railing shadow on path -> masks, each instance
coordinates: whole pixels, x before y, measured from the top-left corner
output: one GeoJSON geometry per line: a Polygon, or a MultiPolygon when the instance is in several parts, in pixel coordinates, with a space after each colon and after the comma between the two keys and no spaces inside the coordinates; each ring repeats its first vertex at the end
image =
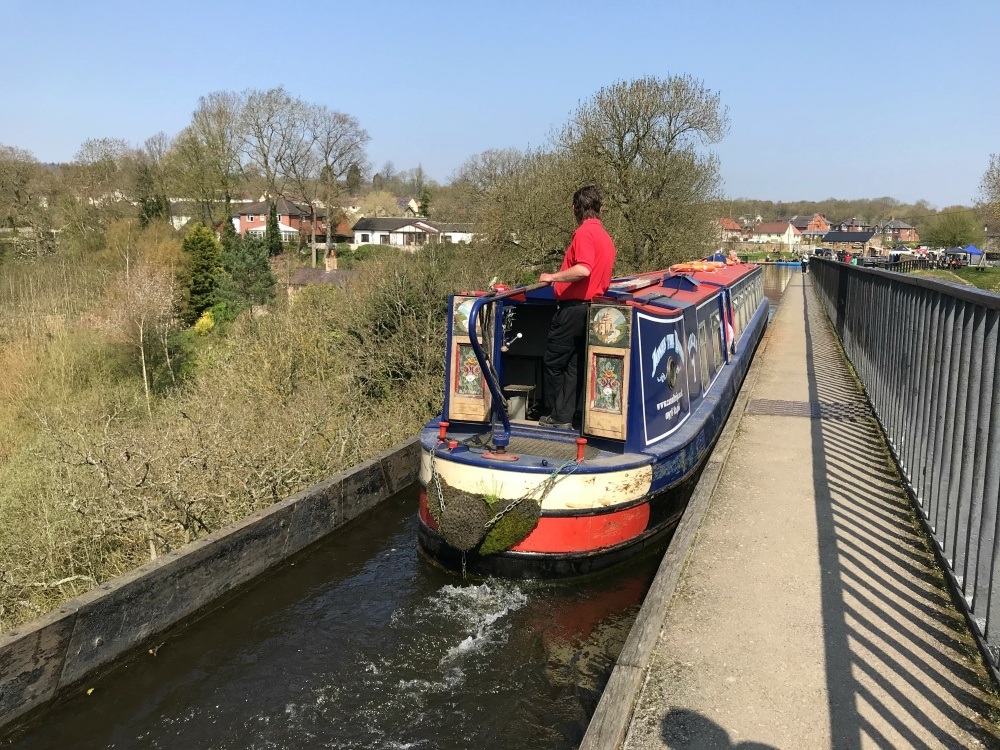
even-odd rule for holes
{"type": "MultiPolygon", "coordinates": [[[[944,579],[895,472],[874,417],[868,411],[848,410],[843,413],[869,415],[811,419],[812,458],[818,532],[826,674],[831,746],[840,749],[916,747],[999,747],[1000,737],[992,720],[998,709],[982,671],[969,667],[979,655],[960,614],[952,605],[944,579]]],[[[860,405],[866,402],[845,361],[824,308],[803,279],[809,401],[860,405]]]]}

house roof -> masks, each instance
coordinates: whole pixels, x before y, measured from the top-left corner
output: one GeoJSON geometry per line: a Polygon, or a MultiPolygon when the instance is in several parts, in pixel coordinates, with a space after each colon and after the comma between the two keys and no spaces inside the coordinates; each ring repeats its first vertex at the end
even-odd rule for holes
{"type": "Polygon", "coordinates": [[[717,220],[722,230],[731,231],[742,231],[742,228],[740,224],[731,218],[725,217],[717,219],[717,220]]]}
{"type": "Polygon", "coordinates": [[[906,223],[899,220],[890,220],[883,225],[885,229],[895,230],[908,229],[913,229],[913,227],[906,223]]]}
{"type": "Polygon", "coordinates": [[[413,218],[385,217],[381,218],[371,217],[369,218],[361,218],[353,225],[353,231],[395,231],[414,222],[413,218]]]}
{"type": "Polygon", "coordinates": [[[353,274],[353,272],[344,270],[327,270],[323,268],[300,268],[292,274],[287,285],[299,287],[315,284],[333,284],[341,287],[345,286],[347,281],[353,274]]]}
{"type": "Polygon", "coordinates": [[[830,231],[825,234],[823,238],[824,243],[854,243],[858,242],[863,243],[871,240],[875,233],[872,231],[830,231]]]}
{"type": "MultiPolygon", "coordinates": [[[[474,225],[471,223],[445,223],[433,222],[433,226],[437,228],[441,232],[472,233],[474,225]]],[[[431,224],[428,222],[422,222],[425,223],[431,224]]]]}
{"type": "MultiPolygon", "coordinates": [[[[391,232],[398,231],[406,227],[411,226],[428,233],[436,234],[440,233],[440,225],[436,226],[424,220],[415,218],[384,217],[386,218],[363,218],[353,225],[353,231],[387,231],[391,232]]],[[[467,230],[449,230],[453,231],[469,231],[467,230]]]]}
{"type": "MultiPolygon", "coordinates": [[[[280,197],[275,202],[276,210],[279,215],[283,215],[303,217],[308,217],[310,214],[308,207],[299,205],[293,201],[280,197]]],[[[232,215],[237,216],[251,214],[260,214],[265,215],[270,212],[270,202],[265,200],[240,207],[237,213],[232,215]]],[[[322,218],[323,214],[317,210],[317,217],[322,218]]]]}
{"type": "MultiPolygon", "coordinates": [[[[784,234],[787,230],[790,224],[789,222],[782,222],[765,222],[756,225],[752,231],[756,234],[784,234]]],[[[795,233],[801,233],[801,230],[792,225],[793,229],[795,233]]]]}

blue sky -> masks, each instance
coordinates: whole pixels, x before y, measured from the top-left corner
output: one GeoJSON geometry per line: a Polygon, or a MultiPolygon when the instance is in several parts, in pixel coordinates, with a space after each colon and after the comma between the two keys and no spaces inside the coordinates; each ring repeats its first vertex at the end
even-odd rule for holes
{"type": "Polygon", "coordinates": [[[5,33],[0,48],[0,143],[27,148],[43,161],[70,160],[87,137],[120,137],[137,144],[160,130],[174,136],[187,122],[199,96],[213,91],[284,86],[295,95],[356,115],[372,136],[368,154],[376,167],[391,159],[398,170],[421,164],[431,177],[444,182],[467,157],[489,148],[538,146],[583,101],[609,82],[649,75],[692,74],[720,94],[731,115],[731,133],[717,147],[728,196],[783,200],[892,196],[908,202],[923,198],[940,207],[974,200],[990,154],[1000,150],[1000,54],[991,51],[1000,27],[1000,1],[902,2],[842,0],[836,3],[747,1],[655,2],[298,2],[71,2],[3,0],[5,33]]]}

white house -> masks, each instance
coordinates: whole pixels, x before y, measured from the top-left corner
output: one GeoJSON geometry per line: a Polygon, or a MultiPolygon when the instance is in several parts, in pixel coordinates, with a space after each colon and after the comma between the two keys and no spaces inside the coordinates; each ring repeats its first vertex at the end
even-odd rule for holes
{"type": "Polygon", "coordinates": [[[790,222],[770,222],[757,224],[754,228],[749,241],[756,243],[776,243],[790,245],[795,245],[801,243],[802,231],[796,227],[790,222]]]}
{"type": "Polygon", "coordinates": [[[382,244],[414,248],[426,244],[471,242],[473,234],[471,225],[434,223],[419,218],[388,218],[362,218],[352,228],[355,245],[372,244],[382,244]]]}

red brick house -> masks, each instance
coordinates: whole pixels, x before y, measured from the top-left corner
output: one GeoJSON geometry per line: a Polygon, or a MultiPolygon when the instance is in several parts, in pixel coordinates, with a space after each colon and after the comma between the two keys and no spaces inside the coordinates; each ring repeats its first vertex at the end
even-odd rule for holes
{"type": "MultiPolygon", "coordinates": [[[[300,233],[309,238],[312,232],[309,207],[279,197],[275,202],[280,233],[283,243],[298,242],[300,233]]],[[[241,206],[239,212],[233,216],[233,223],[238,233],[242,236],[248,232],[252,234],[261,234],[265,232],[270,206],[268,200],[241,206]]],[[[316,235],[325,237],[326,228],[323,223],[324,214],[317,210],[317,218],[316,235]]]]}
{"type": "Polygon", "coordinates": [[[883,235],[883,241],[890,240],[894,240],[898,242],[919,242],[919,236],[914,227],[899,220],[891,219],[878,229],[883,235]]]}
{"type": "Polygon", "coordinates": [[[737,241],[741,239],[743,230],[740,224],[731,218],[720,218],[716,220],[719,227],[719,236],[721,241],[737,241]]]}

